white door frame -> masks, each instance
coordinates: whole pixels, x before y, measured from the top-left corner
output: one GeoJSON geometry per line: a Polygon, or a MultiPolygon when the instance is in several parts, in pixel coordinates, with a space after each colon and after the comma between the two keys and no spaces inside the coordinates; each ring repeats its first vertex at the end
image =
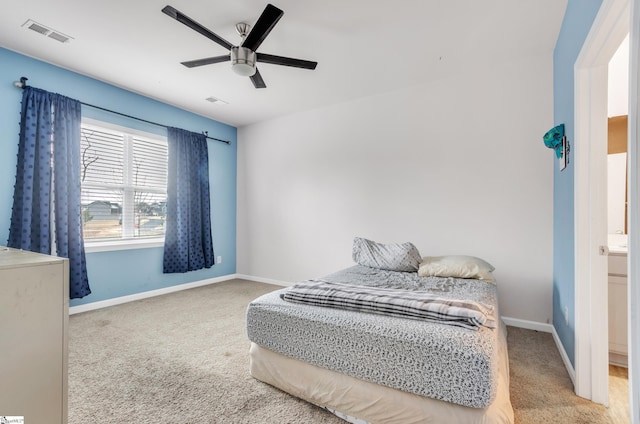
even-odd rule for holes
{"type": "MultiPolygon", "coordinates": [[[[573,151],[575,156],[574,179],[575,279],[575,394],[608,406],[608,325],[607,256],[600,253],[600,246],[607,246],[607,174],[606,170],[607,144],[607,85],[608,63],[629,31],[630,3],[637,4],[640,0],[604,0],[575,64],[575,129],[573,151]]],[[[640,339],[630,338],[629,344],[640,339]]],[[[629,262],[634,263],[633,257],[629,255],[629,262]]],[[[634,362],[630,356],[630,363],[632,367],[634,362]]]]}
{"type": "Polygon", "coordinates": [[[631,10],[630,51],[629,111],[629,214],[630,232],[635,237],[629,237],[628,254],[629,333],[629,356],[630,364],[629,375],[631,424],[640,424],[640,349],[635,348],[640,342],[640,317],[637,310],[640,305],[640,241],[638,223],[640,223],[640,174],[639,170],[640,162],[640,75],[640,0],[632,0],[631,10]]]}

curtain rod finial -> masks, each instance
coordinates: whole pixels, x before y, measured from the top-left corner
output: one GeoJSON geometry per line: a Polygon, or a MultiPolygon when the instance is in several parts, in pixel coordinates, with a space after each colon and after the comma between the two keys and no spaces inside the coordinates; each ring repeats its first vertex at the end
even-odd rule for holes
{"type": "Polygon", "coordinates": [[[18,87],[16,88],[21,88],[23,89],[27,87],[26,81],[29,79],[25,77],[21,77],[19,81],[14,81],[14,86],[18,87]]]}

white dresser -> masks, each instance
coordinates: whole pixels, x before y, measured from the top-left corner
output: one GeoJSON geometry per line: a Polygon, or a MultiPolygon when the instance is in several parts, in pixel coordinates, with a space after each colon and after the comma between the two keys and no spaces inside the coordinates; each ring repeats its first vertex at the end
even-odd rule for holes
{"type": "Polygon", "coordinates": [[[0,247],[0,385],[0,416],[24,416],[24,422],[30,424],[67,424],[67,341],[69,292],[68,283],[69,277],[68,260],[50,256],[0,247]]]}
{"type": "Polygon", "coordinates": [[[628,346],[627,325],[628,318],[627,293],[627,254],[620,252],[610,252],[608,259],[609,264],[608,273],[608,317],[609,339],[609,355],[610,363],[626,367],[627,365],[628,346]]]}

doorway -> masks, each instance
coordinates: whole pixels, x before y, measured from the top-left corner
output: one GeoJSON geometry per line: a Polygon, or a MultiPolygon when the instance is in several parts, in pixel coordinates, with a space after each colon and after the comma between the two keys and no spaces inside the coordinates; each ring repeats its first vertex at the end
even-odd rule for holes
{"type": "Polygon", "coordinates": [[[629,416],[628,347],[628,268],[627,264],[628,248],[628,201],[627,197],[628,187],[628,121],[629,93],[629,36],[627,35],[608,64],[608,104],[607,108],[608,124],[607,151],[607,171],[608,175],[607,196],[608,277],[607,281],[608,291],[608,322],[609,378],[609,405],[612,416],[619,417],[626,423],[629,416]]]}
{"type": "MultiPolygon", "coordinates": [[[[575,361],[576,373],[575,390],[578,395],[606,405],[609,401],[608,376],[607,260],[606,159],[607,117],[607,65],[629,31],[630,3],[634,5],[633,17],[634,23],[640,22],[639,0],[604,0],[575,65],[575,139],[575,183],[574,187],[575,249],[575,361]]],[[[640,217],[635,203],[638,199],[637,146],[635,131],[637,124],[637,85],[638,75],[634,75],[630,82],[630,106],[629,110],[631,135],[629,142],[630,172],[630,235],[638,233],[633,222],[640,217]]],[[[637,276],[637,252],[640,242],[630,237],[629,275],[630,329],[630,345],[637,339],[635,333],[639,330],[634,311],[640,292],[633,287],[637,276]]],[[[640,372],[634,360],[639,354],[632,349],[630,356],[630,403],[632,422],[638,423],[638,403],[634,398],[638,396],[638,381],[634,376],[640,372]]],[[[634,49],[638,49],[637,27],[631,33],[632,69],[637,73],[637,56],[634,49]]]]}
{"type": "Polygon", "coordinates": [[[576,377],[575,384],[576,394],[598,403],[608,405],[608,365],[609,361],[608,342],[607,273],[608,269],[607,242],[607,205],[606,192],[607,170],[607,118],[608,64],[629,30],[629,0],[604,0],[575,65],[575,139],[579,140],[574,146],[575,162],[574,188],[575,240],[575,358],[576,377]]]}

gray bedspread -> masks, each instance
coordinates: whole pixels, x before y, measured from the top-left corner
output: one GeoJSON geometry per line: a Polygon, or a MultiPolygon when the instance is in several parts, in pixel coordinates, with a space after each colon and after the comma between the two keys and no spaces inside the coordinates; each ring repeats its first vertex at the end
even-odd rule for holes
{"type": "MultiPolygon", "coordinates": [[[[488,406],[496,396],[497,376],[498,330],[482,327],[476,331],[448,325],[325,307],[292,303],[281,299],[281,294],[289,289],[285,288],[264,295],[252,301],[247,310],[247,333],[251,341],[273,351],[305,362],[375,383],[405,391],[466,406],[480,408],[488,406]]],[[[420,277],[414,272],[394,272],[356,265],[321,279],[331,282],[406,289],[431,292],[443,298],[466,299],[492,306],[497,314],[497,292],[495,284],[477,280],[429,277],[420,277]]]]}

